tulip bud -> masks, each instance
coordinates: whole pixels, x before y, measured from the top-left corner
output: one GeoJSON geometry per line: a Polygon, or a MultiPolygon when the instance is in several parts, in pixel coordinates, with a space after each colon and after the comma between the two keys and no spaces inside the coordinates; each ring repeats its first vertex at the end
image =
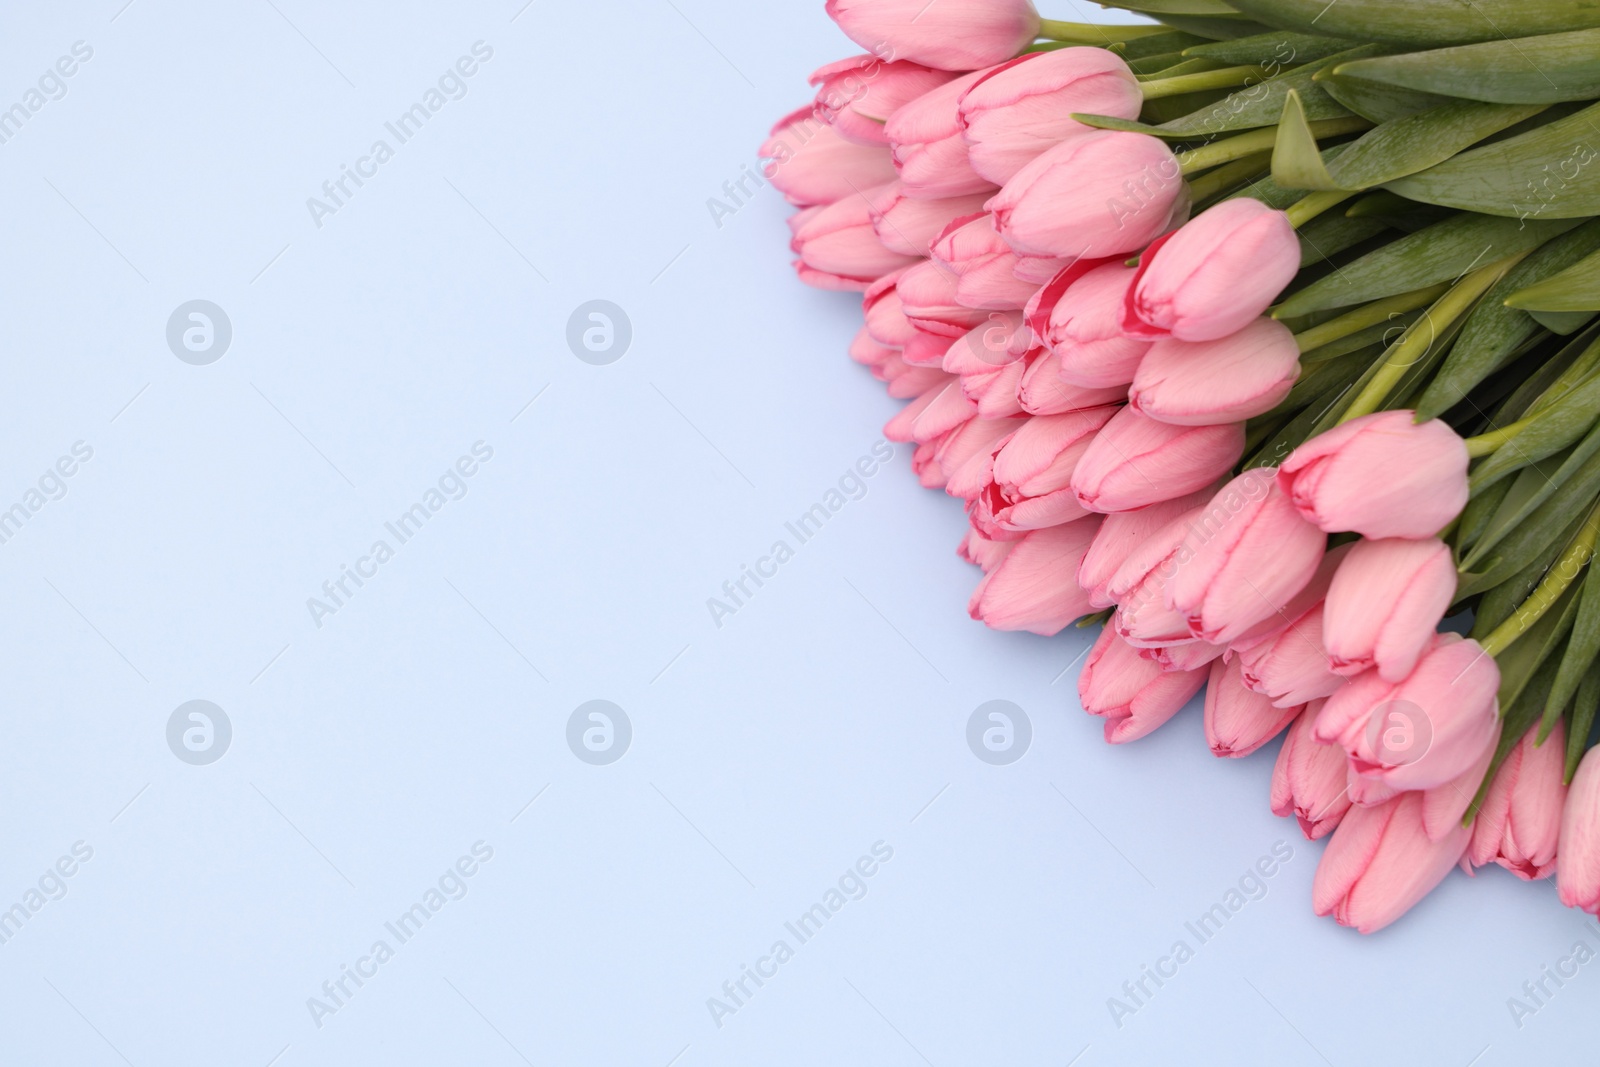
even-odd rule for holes
{"type": "Polygon", "coordinates": [[[916,328],[905,315],[902,301],[898,291],[898,282],[906,271],[900,270],[883,276],[866,289],[863,295],[863,311],[866,332],[879,344],[898,349],[908,344],[916,334],[916,328]]]}
{"type": "Polygon", "coordinates": [[[1029,532],[1016,542],[997,567],[983,577],[968,603],[969,616],[996,630],[1025,630],[1045,636],[1052,636],[1092,610],[1073,577],[1098,527],[1099,518],[1092,516],[1073,522],[1029,532]]]}
{"type": "Polygon", "coordinates": [[[995,214],[997,230],[1018,253],[1065,257],[1104,257],[1138,250],[1183,217],[1188,208],[1187,190],[1176,158],[1162,140],[1142,133],[1097,130],[1069,137],[1023,166],[985,206],[995,214]]]}
{"type": "MultiPolygon", "coordinates": [[[[1430,841],[1440,841],[1463,823],[1466,813],[1484,780],[1494,756],[1502,731],[1501,724],[1497,722],[1490,743],[1476,762],[1455,778],[1442,784],[1423,791],[1423,826],[1430,841]]],[[[1370,784],[1373,780],[1353,776],[1353,781],[1363,786],[1370,784]]],[[[1388,797],[1377,798],[1375,792],[1372,804],[1388,797]]],[[[1371,791],[1357,788],[1357,795],[1371,791]]],[[[1370,803],[1359,799],[1356,803],[1370,803]]]]}
{"type": "Polygon", "coordinates": [[[1188,341],[1211,341],[1235,334],[1261,315],[1299,270],[1301,255],[1298,238],[1286,214],[1247,196],[1223,201],[1152,244],[1142,257],[1123,309],[1121,327],[1128,336],[1149,339],[1173,337],[1188,341]]]}
{"type": "Polygon", "coordinates": [[[1087,713],[1105,718],[1104,735],[1108,743],[1125,743],[1145,736],[1172,718],[1204,685],[1208,672],[1204,669],[1181,672],[1165,672],[1155,663],[1140,656],[1137,650],[1119,638],[1111,628],[1106,627],[1089,654],[1078,683],[1080,700],[1087,713]]]}
{"type": "Polygon", "coordinates": [[[1150,347],[1150,342],[1124,337],[1119,321],[1121,306],[1135,271],[1119,262],[1107,262],[1090,270],[1073,281],[1052,307],[1043,341],[1061,355],[1061,377],[1068,382],[1086,387],[1124,386],[1134,381],[1139,364],[1150,347]]]}
{"type": "Polygon", "coordinates": [[[869,212],[874,231],[888,250],[908,255],[927,256],[932,243],[954,219],[979,214],[989,195],[983,192],[943,199],[915,199],[905,194],[903,183],[897,180],[875,191],[869,212]]]}
{"type": "Polygon", "coordinates": [[[1073,487],[1084,509],[1104,513],[1131,511],[1188,494],[1215,483],[1232,469],[1245,449],[1244,424],[1234,423],[1195,427],[1177,426],[1147,418],[1131,407],[1123,407],[1094,440],[1073,474],[1073,487]]]}
{"type": "Polygon", "coordinates": [[[1569,791],[1563,780],[1566,740],[1562,722],[1558,719],[1553,730],[1541,745],[1536,743],[1537,730],[1530,729],[1513,749],[1497,773],[1474,822],[1469,858],[1476,867],[1494,862],[1525,880],[1543,879],[1556,869],[1563,810],[1569,791]]]}
{"type": "Polygon", "coordinates": [[[1329,696],[1345,683],[1345,679],[1330,670],[1323,640],[1323,605],[1319,604],[1295,618],[1291,624],[1271,636],[1242,648],[1236,642],[1244,685],[1269,698],[1277,707],[1291,707],[1329,696]]]}
{"type": "Polygon", "coordinates": [[[1168,600],[1169,587],[1178,573],[1191,559],[1190,537],[1192,523],[1205,512],[1202,505],[1186,512],[1152,534],[1130,553],[1106,585],[1106,592],[1119,606],[1108,625],[1124,639],[1139,648],[1154,648],[1187,644],[1194,637],[1185,614],[1173,609],[1168,600]]]}
{"type": "Polygon", "coordinates": [[[1398,789],[1429,789],[1455,778],[1473,765],[1492,742],[1497,725],[1497,693],[1501,675],[1494,660],[1476,642],[1448,633],[1438,634],[1411,674],[1397,684],[1384,681],[1374,670],[1355,677],[1330,697],[1317,724],[1318,739],[1337,742],[1348,751],[1354,772],[1398,789]]]}
{"type": "Polygon", "coordinates": [[[1346,790],[1347,761],[1344,751],[1337,745],[1318,741],[1311,731],[1324,702],[1309,703],[1290,728],[1275,763],[1271,788],[1271,810],[1280,817],[1295,814],[1306,837],[1313,840],[1323,837],[1339,824],[1352,804],[1346,790]]]}
{"type": "Polygon", "coordinates": [[[956,274],[956,298],[965,306],[984,309],[1021,309],[1039,286],[1018,279],[1013,272],[1018,257],[995,231],[989,214],[954,219],[930,246],[931,256],[956,274]]]}
{"type": "Polygon", "coordinates": [[[1356,927],[1361,933],[1371,933],[1392,923],[1430,892],[1462,857],[1470,840],[1470,830],[1458,825],[1441,841],[1429,841],[1422,822],[1422,794],[1408,791],[1377,806],[1352,808],[1335,831],[1320,861],[1313,881],[1313,905],[1317,915],[1331,915],[1342,925],[1356,927]]]}
{"type": "Polygon", "coordinates": [[[823,208],[804,222],[795,232],[790,248],[799,256],[797,267],[803,281],[819,288],[865,291],[880,277],[917,263],[916,259],[892,252],[885,248],[873,232],[868,212],[869,204],[864,197],[850,197],[823,208]]]}
{"type": "Polygon", "coordinates": [[[974,170],[997,185],[1006,183],[1024,165],[1068,136],[1090,129],[1070,117],[1074,112],[1137,120],[1144,101],[1138,82],[1122,58],[1103,48],[1071,47],[1049,52],[1026,54],[996,68],[969,88],[960,101],[961,120],[974,170]]]}
{"type": "Polygon", "coordinates": [[[1560,901],[1568,907],[1576,907],[1593,914],[1600,914],[1600,747],[1591,747],[1584,756],[1571,783],[1562,812],[1558,846],[1557,888],[1560,901]]]}
{"type": "Polygon", "coordinates": [[[969,159],[969,148],[961,133],[958,104],[961,96],[984,72],[974,72],[935,88],[903,106],[890,117],[885,127],[893,159],[907,195],[927,199],[947,198],[994,190],[994,185],[972,170],[969,159]]]}
{"type": "MultiPolygon", "coordinates": [[[[937,452],[937,460],[949,481],[948,492],[966,500],[976,494],[985,476],[985,462],[1002,440],[1014,432],[1024,420],[1017,418],[990,419],[979,416],[967,421],[942,439],[937,452]]],[[[1008,535],[1007,540],[1015,540],[1017,535],[1008,535]]]]}
{"type": "Polygon", "coordinates": [[[1078,505],[1070,487],[1072,470],[1095,434],[1111,415],[1111,408],[1099,408],[1084,412],[1031,418],[1023,422],[1016,432],[994,451],[987,478],[972,501],[969,511],[973,525],[987,536],[994,537],[1000,532],[1019,532],[1053,526],[1084,517],[1088,513],[1078,505]]]}
{"type": "Polygon", "coordinates": [[[923,0],[827,0],[826,12],[849,38],[866,49],[940,69],[958,71],[989,66],[1010,59],[1034,40],[1040,27],[1040,18],[1029,0],[939,0],[935,5],[923,0]]]}
{"type": "Polygon", "coordinates": [[[1154,343],[1139,363],[1129,394],[1129,404],[1150,418],[1178,425],[1209,425],[1242,421],[1272,410],[1288,394],[1300,372],[1299,351],[1293,335],[1284,324],[1268,318],[1256,318],[1238,332],[1218,340],[1194,342],[1172,338],[1154,343]]]}
{"type": "Polygon", "coordinates": [[[1269,470],[1252,469],[1231,480],[1191,523],[1186,558],[1167,587],[1168,604],[1185,617],[1193,634],[1215,644],[1229,644],[1250,632],[1254,626],[1271,621],[1313,580],[1324,557],[1325,535],[1298,515],[1273,481],[1269,470]]]}
{"type": "Polygon", "coordinates": [[[1296,449],[1279,469],[1279,482],[1303,516],[1327,532],[1353,531],[1369,538],[1429,539],[1455,519],[1468,500],[1468,452],[1464,441],[1440,419],[1414,424],[1412,411],[1393,410],[1357,417],[1315,437],[1296,449]]]}
{"type": "Polygon", "coordinates": [[[1100,610],[1116,603],[1106,589],[1118,569],[1137,548],[1176,518],[1205,503],[1210,499],[1211,492],[1197,492],[1176,499],[1159,502],[1138,510],[1106,516],[1079,570],[1078,581],[1088,595],[1092,606],[1100,610]]]}
{"type": "Polygon", "coordinates": [[[1243,757],[1255,751],[1282,731],[1303,710],[1303,705],[1277,706],[1267,697],[1246,687],[1241,672],[1240,659],[1229,662],[1219,659],[1212,661],[1205,700],[1204,727],[1206,739],[1214,755],[1221,757],[1243,757]]]}
{"type": "Polygon", "coordinates": [[[858,191],[879,186],[896,178],[896,170],[887,148],[858,145],[848,141],[815,117],[813,107],[808,105],[779,120],[758,153],[766,161],[762,171],[770,182],[792,203],[803,205],[827,205],[857,195],[858,191]]]}
{"type": "Polygon", "coordinates": [[[814,105],[817,116],[846,140],[863,145],[887,146],[889,142],[884,130],[885,121],[899,108],[955,76],[951,73],[900,60],[887,62],[875,55],[864,55],[843,59],[821,67],[811,75],[810,84],[818,87],[814,105]]]}
{"type": "Polygon", "coordinates": [[[1126,399],[1126,387],[1116,387],[1092,389],[1066,383],[1059,375],[1060,357],[1056,353],[1041,349],[1032,353],[1019,390],[1018,400],[1024,410],[1037,415],[1054,414],[1104,405],[1120,403],[1126,399]]]}
{"type": "Polygon", "coordinates": [[[1432,641],[1438,625],[1454,597],[1458,578],[1450,548],[1438,539],[1416,540],[1389,538],[1356,541],[1334,577],[1329,589],[1324,618],[1324,639],[1332,671],[1349,677],[1375,666],[1384,681],[1398,682],[1409,674],[1432,641]]]}
{"type": "Polygon", "coordinates": [[[1154,648],[1139,648],[1139,654],[1155,663],[1164,671],[1185,671],[1206,668],[1225,654],[1228,650],[1225,646],[1213,645],[1198,639],[1187,642],[1154,648]]]}
{"type": "Polygon", "coordinates": [[[929,259],[915,264],[903,273],[895,286],[904,313],[913,326],[921,330],[948,338],[956,338],[986,321],[986,311],[963,306],[956,296],[957,276],[943,265],[929,259]]]}

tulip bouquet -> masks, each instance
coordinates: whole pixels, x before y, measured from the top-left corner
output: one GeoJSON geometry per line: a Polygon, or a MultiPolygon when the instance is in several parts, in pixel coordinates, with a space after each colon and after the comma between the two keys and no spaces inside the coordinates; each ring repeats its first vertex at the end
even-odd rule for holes
{"type": "Polygon", "coordinates": [[[767,178],[795,205],[792,245],[802,281],[863,294],[864,324],[849,353],[909,404],[886,425],[890,439],[914,444],[915,475],[963,501],[971,524],[958,553],[983,571],[968,612],[993,628],[1054,635],[1070,624],[1105,624],[1078,681],[1083,705],[1116,744],[1159,728],[1203,688],[1205,736],[1217,756],[1244,756],[1284,733],[1271,784],[1271,808],[1327,843],[1314,882],[1314,910],[1368,933],[1397,919],[1456,867],[1496,863],[1527,880],[1554,875],[1565,904],[1600,911],[1600,755],[1588,747],[1600,696],[1600,568],[1589,567],[1600,525],[1600,115],[1600,7],[1582,0],[1118,0],[1154,23],[1104,26],[1043,20],[1027,0],[827,0],[827,12],[866,53],[818,69],[815,100],[780,121],[762,150],[767,178]]]}

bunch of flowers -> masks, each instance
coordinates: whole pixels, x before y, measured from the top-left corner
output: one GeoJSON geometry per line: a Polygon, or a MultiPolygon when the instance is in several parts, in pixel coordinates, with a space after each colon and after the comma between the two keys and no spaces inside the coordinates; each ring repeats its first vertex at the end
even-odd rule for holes
{"type": "Polygon", "coordinates": [[[828,0],[827,12],[866,53],[818,69],[815,100],[779,122],[762,151],[768,176],[795,206],[792,247],[804,282],[863,294],[864,325],[849,353],[909,404],[886,425],[891,440],[913,443],[916,476],[964,502],[971,524],[958,553],[983,571],[967,610],[992,628],[1054,635],[1071,624],[1105,623],[1078,680],[1082,703],[1114,744],[1148,735],[1204,689],[1204,733],[1217,756],[1244,756],[1284,733],[1271,785],[1271,808],[1327,843],[1314,882],[1314,910],[1368,933],[1396,920],[1457,866],[1498,864],[1528,880],[1554,875],[1565,904],[1600,911],[1600,756],[1588,747],[1600,695],[1600,568],[1588,567],[1600,528],[1600,219],[1600,5],[1561,0],[1126,0],[1155,23],[1101,26],[1043,20],[1026,0],[828,0]]]}

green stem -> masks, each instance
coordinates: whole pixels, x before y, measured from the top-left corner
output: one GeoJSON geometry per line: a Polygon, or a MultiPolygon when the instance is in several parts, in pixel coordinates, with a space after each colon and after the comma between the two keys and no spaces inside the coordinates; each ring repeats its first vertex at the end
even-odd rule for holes
{"type": "Polygon", "coordinates": [[[1507,443],[1532,424],[1534,418],[1530,417],[1512,423],[1500,429],[1465,439],[1470,458],[1480,458],[1491,454],[1507,443]]]}
{"type": "Polygon", "coordinates": [[[1297,230],[1306,223],[1354,195],[1356,190],[1334,190],[1328,191],[1313,192],[1285,209],[1292,226],[1297,230]]]}
{"type": "Polygon", "coordinates": [[[1095,45],[1107,45],[1158,34],[1171,32],[1171,28],[1164,25],[1136,26],[1132,25],[1112,26],[1042,19],[1038,37],[1056,41],[1095,45]]]}
{"type": "Polygon", "coordinates": [[[1558,560],[1548,570],[1539,585],[1514,614],[1480,642],[1482,649],[1491,656],[1498,655],[1525,633],[1550,609],[1573,582],[1584,566],[1592,560],[1597,539],[1600,535],[1600,503],[1591,510],[1584,524],[1558,560]]]}
{"type": "Polygon", "coordinates": [[[1428,309],[1386,353],[1384,363],[1342,416],[1340,423],[1380,410],[1388,395],[1409,369],[1426,356],[1440,334],[1458,317],[1463,314],[1526,253],[1484,266],[1465,276],[1428,309]]]}
{"type": "MultiPolygon", "coordinates": [[[[1254,130],[1197,147],[1179,156],[1181,172],[1185,176],[1274,148],[1278,127],[1272,126],[1254,130]]],[[[1358,116],[1321,120],[1310,124],[1313,134],[1318,137],[1329,137],[1369,129],[1372,125],[1369,121],[1358,116]]]]}
{"type": "Polygon", "coordinates": [[[1270,167],[1271,152],[1267,151],[1254,154],[1218,167],[1190,180],[1189,184],[1192,203],[1199,204],[1245,181],[1267,173],[1270,167]]]}
{"type": "Polygon", "coordinates": [[[1140,84],[1145,101],[1200,91],[1237,87],[1250,84],[1252,79],[1259,81],[1268,76],[1261,66],[1255,65],[1242,65],[1148,81],[1140,84]]]}
{"type": "Polygon", "coordinates": [[[1432,303],[1447,291],[1449,285],[1442,283],[1434,286],[1377,300],[1306,330],[1295,336],[1301,353],[1305,353],[1389,320],[1394,316],[1432,303]]]}

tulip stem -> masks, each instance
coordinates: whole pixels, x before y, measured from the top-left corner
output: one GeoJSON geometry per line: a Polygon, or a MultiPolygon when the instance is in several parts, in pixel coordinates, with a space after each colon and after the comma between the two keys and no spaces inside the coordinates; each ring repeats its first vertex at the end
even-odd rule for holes
{"type": "Polygon", "coordinates": [[[1597,503],[1574,538],[1559,558],[1548,570],[1539,585],[1514,614],[1480,642],[1483,650],[1491,656],[1498,655],[1525,633],[1556,603],[1586,565],[1593,559],[1596,542],[1600,537],[1600,503],[1597,503]]]}
{"type": "Polygon", "coordinates": [[[1387,321],[1397,316],[1434,302],[1447,291],[1449,285],[1442,283],[1431,287],[1377,300],[1306,330],[1296,336],[1297,345],[1303,354],[1387,321]]]}
{"type": "Polygon", "coordinates": [[[1132,25],[1116,26],[1068,22],[1041,18],[1039,37],[1055,41],[1104,46],[1153,35],[1172,32],[1170,27],[1163,25],[1136,26],[1132,25]]]}
{"type": "Polygon", "coordinates": [[[1270,168],[1271,152],[1267,151],[1247,156],[1211,170],[1189,181],[1191,199],[1194,204],[1200,204],[1246,180],[1265,174],[1270,168]]]}
{"type": "Polygon", "coordinates": [[[1260,66],[1251,64],[1154,79],[1140,84],[1145,101],[1200,91],[1245,86],[1263,79],[1270,75],[1260,66]]]}
{"type": "Polygon", "coordinates": [[[1291,224],[1297,230],[1306,223],[1354,195],[1356,190],[1332,190],[1311,193],[1284,210],[1291,224]]]}
{"type": "Polygon", "coordinates": [[[1457,282],[1418,318],[1387,351],[1382,365],[1340,418],[1342,423],[1380,410],[1389,394],[1411,368],[1427,356],[1438,339],[1453,322],[1466,311],[1526,253],[1522,253],[1477,269],[1457,282]]]}
{"type": "MultiPolygon", "coordinates": [[[[1278,127],[1270,126],[1209,143],[1179,155],[1181,173],[1185,176],[1274,148],[1278,127]]],[[[1369,129],[1373,124],[1357,115],[1352,117],[1321,120],[1310,123],[1313,135],[1322,138],[1369,129]]]]}
{"type": "Polygon", "coordinates": [[[1503,428],[1465,439],[1470,458],[1480,458],[1491,454],[1507,443],[1530,425],[1535,420],[1530,417],[1511,423],[1503,428]]]}

